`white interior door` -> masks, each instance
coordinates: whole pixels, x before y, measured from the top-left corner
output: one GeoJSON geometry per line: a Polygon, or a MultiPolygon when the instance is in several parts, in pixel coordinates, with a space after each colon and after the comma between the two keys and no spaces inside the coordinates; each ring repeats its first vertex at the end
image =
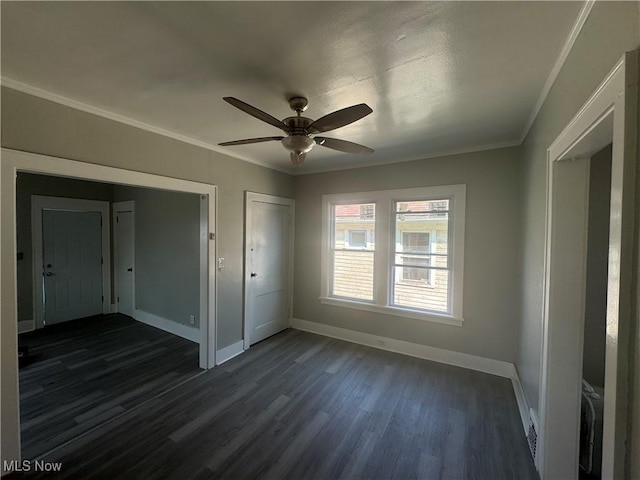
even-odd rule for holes
{"type": "Polygon", "coordinates": [[[134,293],[135,283],[134,278],[135,273],[134,268],[134,215],[133,208],[128,206],[118,207],[114,206],[114,213],[115,219],[114,226],[115,254],[116,300],[119,313],[133,317],[134,313],[134,293]]]}
{"type": "Polygon", "coordinates": [[[246,297],[245,301],[246,311],[245,348],[248,339],[249,345],[264,339],[288,327],[289,321],[291,298],[290,286],[292,235],[292,200],[281,199],[282,203],[274,203],[280,199],[255,194],[247,194],[247,205],[246,273],[246,297]]]}
{"type": "Polygon", "coordinates": [[[88,212],[43,210],[43,264],[44,286],[44,323],[48,325],[90,316],[102,313],[102,275],[101,212],[88,212]]]}

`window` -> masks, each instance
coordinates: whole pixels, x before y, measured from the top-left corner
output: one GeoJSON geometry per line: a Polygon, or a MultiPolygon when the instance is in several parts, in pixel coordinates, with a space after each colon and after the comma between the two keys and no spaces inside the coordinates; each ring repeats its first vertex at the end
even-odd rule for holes
{"type": "Polygon", "coordinates": [[[465,185],[447,186],[323,196],[324,244],[322,255],[322,284],[321,301],[328,304],[456,325],[462,325],[462,282],[464,250],[465,185]]]}
{"type": "Polygon", "coordinates": [[[448,264],[447,259],[449,223],[448,214],[449,199],[427,200],[417,200],[394,202],[394,224],[396,241],[394,248],[394,274],[392,304],[398,306],[445,313],[449,313],[448,296],[448,264]]]}
{"type": "Polygon", "coordinates": [[[350,230],[348,237],[348,246],[352,248],[366,248],[367,244],[367,230],[350,230]]]}
{"type": "Polygon", "coordinates": [[[401,255],[402,275],[402,280],[407,281],[418,281],[432,284],[432,279],[431,272],[425,268],[418,268],[410,267],[407,265],[414,265],[417,267],[430,267],[430,258],[425,255],[431,252],[430,244],[431,232],[400,232],[402,240],[402,249],[403,255],[401,255]]]}
{"type": "Polygon", "coordinates": [[[375,230],[375,203],[355,203],[353,204],[338,204],[332,205],[332,222],[330,246],[332,268],[331,289],[331,296],[355,299],[363,301],[373,301],[373,288],[375,244],[374,240],[375,230]]]}

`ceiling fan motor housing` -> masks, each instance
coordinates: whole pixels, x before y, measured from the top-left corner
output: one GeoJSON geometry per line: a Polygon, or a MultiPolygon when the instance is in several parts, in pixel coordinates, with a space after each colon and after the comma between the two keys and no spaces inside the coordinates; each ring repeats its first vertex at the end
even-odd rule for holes
{"type": "Polygon", "coordinates": [[[289,151],[298,153],[305,153],[310,151],[315,144],[314,140],[307,134],[307,128],[314,122],[311,119],[300,116],[293,116],[284,119],[283,122],[289,128],[290,134],[281,141],[282,145],[289,151]]]}

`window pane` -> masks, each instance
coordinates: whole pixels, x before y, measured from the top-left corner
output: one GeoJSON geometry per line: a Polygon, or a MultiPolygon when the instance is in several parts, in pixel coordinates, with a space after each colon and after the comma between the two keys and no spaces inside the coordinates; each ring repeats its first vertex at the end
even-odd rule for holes
{"type": "Polygon", "coordinates": [[[394,287],[393,304],[397,306],[448,313],[448,288],[449,272],[446,270],[438,270],[427,268],[419,268],[395,267],[394,278],[394,287]],[[404,276],[406,275],[410,276],[415,275],[422,278],[411,279],[404,276]],[[405,270],[410,270],[410,273],[405,273],[405,270]],[[414,271],[421,271],[418,273],[414,271]]]}
{"type": "MultiPolygon", "coordinates": [[[[430,281],[429,275],[430,271],[424,268],[406,267],[402,267],[402,280],[411,281],[421,281],[419,282],[429,283],[430,281]]],[[[423,264],[428,267],[428,261],[423,264]]]]}
{"type": "MultiPolygon", "coordinates": [[[[432,248],[431,253],[442,255],[448,255],[448,220],[447,218],[446,229],[444,226],[436,231],[435,240],[432,244],[432,248]]],[[[446,266],[446,257],[441,257],[444,259],[445,265],[437,265],[440,266],[446,266]]]]}
{"type": "Polygon", "coordinates": [[[444,254],[448,254],[448,239],[449,217],[449,213],[437,214],[437,215],[429,213],[407,214],[398,213],[396,216],[396,252],[427,253],[444,254]]]}
{"type": "Polygon", "coordinates": [[[334,210],[334,249],[362,248],[373,251],[375,248],[375,204],[370,203],[368,204],[360,204],[334,205],[333,212],[334,210]]]}
{"type": "Polygon", "coordinates": [[[448,272],[448,261],[449,199],[438,199],[395,202],[395,241],[392,300],[394,305],[411,308],[445,313],[449,311],[448,272]]]}
{"type": "Polygon", "coordinates": [[[337,250],[334,251],[333,286],[332,295],[369,301],[373,301],[373,282],[374,260],[374,252],[363,250],[337,250]]]}
{"type": "Polygon", "coordinates": [[[369,301],[373,300],[374,254],[375,246],[375,225],[376,205],[372,203],[356,203],[358,204],[334,205],[333,210],[334,215],[333,220],[334,242],[332,291],[330,295],[369,301]]]}

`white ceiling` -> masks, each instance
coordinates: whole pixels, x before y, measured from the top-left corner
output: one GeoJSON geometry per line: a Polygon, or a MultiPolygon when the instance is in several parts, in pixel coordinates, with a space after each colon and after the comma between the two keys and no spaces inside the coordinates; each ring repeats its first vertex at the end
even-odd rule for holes
{"type": "Polygon", "coordinates": [[[543,89],[580,12],[581,2],[315,2],[2,2],[2,82],[13,87],[17,82],[183,136],[229,155],[297,173],[399,161],[446,153],[519,143],[543,89]],[[323,135],[365,144],[377,151],[371,156],[355,156],[316,146],[302,166],[293,168],[283,147],[277,142],[222,148],[217,142],[282,134],[279,130],[224,103],[222,96],[235,96],[281,119],[292,115],[286,100],[293,95],[307,96],[310,104],[305,116],[315,119],[337,109],[363,102],[373,107],[374,113],[353,124],[323,135]]]}

